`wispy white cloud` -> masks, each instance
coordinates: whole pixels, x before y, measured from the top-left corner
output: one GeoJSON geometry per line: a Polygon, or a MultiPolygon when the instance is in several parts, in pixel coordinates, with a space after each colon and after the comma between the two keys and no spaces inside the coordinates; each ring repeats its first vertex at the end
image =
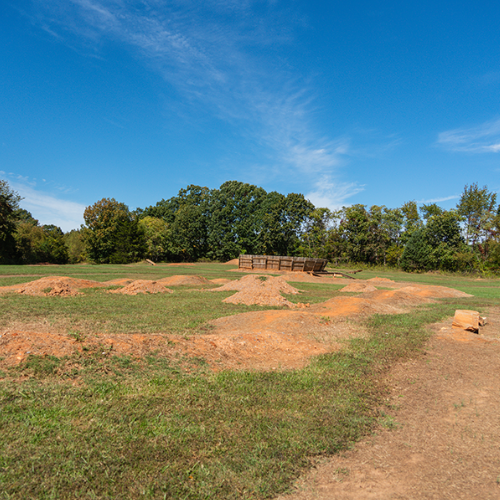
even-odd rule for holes
{"type": "Polygon", "coordinates": [[[500,152],[500,119],[486,122],[478,126],[470,128],[462,128],[446,131],[439,134],[437,143],[447,149],[459,152],[482,153],[496,153],[500,152]]]}
{"type": "MultiPolygon", "coordinates": [[[[35,0],[37,7],[37,22],[72,44],[75,36],[89,45],[93,56],[107,40],[124,45],[147,66],[159,74],[184,97],[183,102],[209,110],[212,115],[239,126],[234,128],[245,131],[267,159],[269,178],[288,171],[287,183],[296,179],[301,188],[313,187],[314,180],[319,176],[327,182],[333,182],[348,159],[350,150],[349,137],[330,138],[318,133],[311,121],[314,108],[314,94],[307,81],[297,77],[287,61],[279,57],[279,48],[286,44],[293,46],[293,15],[284,23],[288,7],[273,1],[241,0],[174,0],[167,2],[156,0],[127,1],[119,0],[35,0]]],[[[359,189],[355,185],[345,184],[346,193],[355,194],[359,189]]]]}
{"type": "Polygon", "coordinates": [[[364,186],[361,186],[355,183],[348,183],[336,182],[329,176],[324,176],[315,182],[314,189],[304,196],[317,207],[322,207],[329,208],[332,210],[340,209],[341,207],[346,205],[346,200],[364,190],[364,186]]]}
{"type": "Polygon", "coordinates": [[[59,226],[62,230],[66,232],[74,229],[78,229],[83,222],[83,213],[86,206],[75,202],[61,199],[33,187],[32,183],[28,184],[24,182],[14,181],[8,181],[11,188],[19,193],[23,199],[20,204],[21,207],[29,211],[38,220],[41,225],[46,224],[53,224],[59,226]]]}
{"type": "Polygon", "coordinates": [[[416,202],[419,204],[438,203],[456,199],[460,198],[459,197],[458,195],[451,195],[453,196],[449,196],[443,197],[430,199],[420,200],[416,202]]]}

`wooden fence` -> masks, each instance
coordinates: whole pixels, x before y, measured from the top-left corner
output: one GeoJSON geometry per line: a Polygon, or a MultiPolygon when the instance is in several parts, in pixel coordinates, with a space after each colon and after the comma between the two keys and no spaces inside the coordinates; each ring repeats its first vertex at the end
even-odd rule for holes
{"type": "Polygon", "coordinates": [[[325,259],[301,257],[275,256],[243,254],[239,256],[239,269],[246,270],[265,269],[270,270],[289,271],[294,272],[298,271],[303,272],[320,272],[324,270],[328,261],[325,259]]]}

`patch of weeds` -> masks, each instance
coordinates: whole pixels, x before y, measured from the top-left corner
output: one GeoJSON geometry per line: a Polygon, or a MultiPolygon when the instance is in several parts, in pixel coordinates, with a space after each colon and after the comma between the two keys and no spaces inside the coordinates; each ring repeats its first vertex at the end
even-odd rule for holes
{"type": "Polygon", "coordinates": [[[85,338],[84,335],[77,331],[69,331],[68,334],[70,336],[73,338],[78,342],[82,342],[84,339],[85,338]]]}
{"type": "Polygon", "coordinates": [[[112,357],[112,362],[121,368],[129,368],[133,365],[133,360],[131,356],[116,356],[112,357]]]}
{"type": "Polygon", "coordinates": [[[321,316],[320,319],[320,323],[324,324],[328,324],[330,323],[330,319],[332,319],[328,316],[321,316]]]}
{"type": "Polygon", "coordinates": [[[189,360],[194,364],[200,366],[208,366],[208,364],[206,360],[204,358],[200,357],[194,357],[189,360]]]}
{"type": "Polygon", "coordinates": [[[49,355],[45,356],[33,355],[29,355],[25,362],[18,368],[22,371],[28,371],[32,373],[34,377],[39,378],[44,378],[55,374],[61,364],[61,359],[54,356],[49,355]]]}
{"type": "Polygon", "coordinates": [[[380,424],[385,428],[391,430],[398,428],[400,424],[393,417],[382,412],[380,417],[379,420],[380,424]]]}
{"type": "Polygon", "coordinates": [[[344,478],[345,477],[349,476],[350,472],[351,471],[347,468],[339,468],[335,470],[334,473],[336,475],[336,479],[338,482],[342,482],[344,478]]]}
{"type": "Polygon", "coordinates": [[[7,375],[7,373],[1,370],[0,371],[0,378],[5,378],[7,375]]]}
{"type": "Polygon", "coordinates": [[[268,277],[266,276],[258,276],[258,279],[262,282],[263,282],[267,281],[268,277]]]}
{"type": "Polygon", "coordinates": [[[52,287],[47,287],[42,289],[42,293],[47,294],[51,292],[52,291],[52,287]]]}

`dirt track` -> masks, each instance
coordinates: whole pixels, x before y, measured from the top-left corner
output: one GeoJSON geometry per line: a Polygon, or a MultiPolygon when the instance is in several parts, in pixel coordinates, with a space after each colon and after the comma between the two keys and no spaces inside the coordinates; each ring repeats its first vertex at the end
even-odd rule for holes
{"type": "Polygon", "coordinates": [[[500,499],[500,309],[489,315],[490,322],[480,335],[451,330],[450,321],[434,326],[435,334],[428,344],[426,354],[419,359],[396,366],[391,372],[388,381],[392,389],[386,412],[388,416],[384,422],[393,429],[381,427],[376,433],[357,444],[354,449],[341,456],[328,459],[298,481],[296,494],[280,497],[281,500],[422,499],[500,499]]]}
{"type": "MultiPolygon", "coordinates": [[[[65,356],[84,349],[99,349],[100,345],[106,346],[105,353],[142,357],[152,350],[168,358],[182,355],[204,358],[214,371],[222,368],[267,370],[278,369],[293,369],[305,366],[312,356],[338,350],[341,338],[364,335],[362,325],[357,320],[372,314],[396,314],[441,297],[462,297],[468,295],[453,289],[436,286],[408,286],[385,290],[367,288],[366,283],[360,296],[338,296],[319,304],[292,304],[280,293],[298,293],[297,289],[289,285],[285,277],[248,275],[210,291],[235,290],[236,294],[224,300],[253,304],[288,305],[287,309],[244,313],[218,319],[210,323],[211,332],[189,337],[159,333],[148,335],[122,333],[113,335],[101,332],[89,332],[78,340],[68,333],[46,325],[33,329],[23,323],[0,329],[1,366],[10,366],[20,363],[30,355],[44,355],[65,356]],[[356,322],[348,325],[347,318],[356,322]]],[[[173,293],[165,285],[205,285],[209,283],[205,278],[191,275],[177,275],[155,281],[147,280],[116,279],[102,283],[65,277],[47,277],[32,282],[0,288],[0,293],[17,293],[35,295],[58,295],[62,301],[65,296],[80,295],[83,288],[107,287],[111,285],[122,287],[108,292],[132,295],[139,293],[173,293]]],[[[310,280],[319,279],[303,273],[294,273],[293,279],[300,278],[310,280]]]]}

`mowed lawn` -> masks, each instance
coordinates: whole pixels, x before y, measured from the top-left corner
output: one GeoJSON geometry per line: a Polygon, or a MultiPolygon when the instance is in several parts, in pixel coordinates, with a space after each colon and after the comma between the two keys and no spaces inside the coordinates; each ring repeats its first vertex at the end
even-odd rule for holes
{"type": "MultiPolygon", "coordinates": [[[[385,277],[395,280],[450,286],[475,295],[472,299],[449,299],[400,315],[371,317],[365,322],[370,336],[347,342],[343,351],[318,357],[302,370],[265,372],[239,371],[212,372],[203,360],[168,360],[153,354],[143,359],[101,356],[94,350],[63,358],[30,356],[24,364],[0,371],[0,499],[104,498],[179,498],[194,499],[229,498],[271,498],[291,487],[292,481],[318,458],[344,449],[382,422],[380,410],[386,389],[382,382],[384,374],[397,359],[418,355],[430,333],[424,326],[453,314],[455,308],[476,308],[484,312],[500,303],[499,282],[448,275],[410,275],[399,272],[363,271],[358,278],[385,277]]],[[[76,297],[31,297],[12,294],[0,296],[0,331],[9,326],[48,324],[57,331],[78,333],[95,332],[177,333],[187,335],[203,335],[206,320],[263,307],[222,304],[229,292],[208,293],[205,287],[172,287],[174,294],[126,296],[111,294],[102,289],[90,289],[76,297]]],[[[120,266],[0,266],[0,287],[51,275],[66,276],[103,281],[117,278],[156,279],[177,274],[193,274],[207,277],[236,279],[242,275],[229,271],[235,267],[218,264],[200,264],[183,267],[134,265],[120,266]]],[[[338,285],[299,283],[301,302],[319,302],[340,293],[338,285]]]]}

